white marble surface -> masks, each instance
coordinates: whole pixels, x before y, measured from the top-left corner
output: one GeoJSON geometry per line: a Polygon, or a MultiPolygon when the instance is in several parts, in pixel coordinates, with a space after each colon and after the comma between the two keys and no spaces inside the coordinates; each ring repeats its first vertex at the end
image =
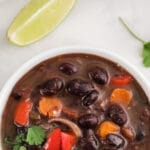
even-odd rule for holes
{"type": "Polygon", "coordinates": [[[142,64],[141,54],[142,50],[142,44],[132,38],[120,24],[117,20],[118,16],[122,16],[128,23],[133,30],[141,37],[146,40],[150,40],[150,0],[78,0],[72,12],[66,20],[52,33],[40,41],[36,43],[26,47],[22,47],[22,48],[14,46],[7,41],[5,36],[8,28],[11,22],[18,12],[29,0],[0,0],[0,89],[12,74],[25,62],[34,56],[42,52],[55,47],[68,46],[78,45],[85,46],[90,46],[102,48],[108,51],[112,51],[117,54],[121,56],[130,62],[142,72],[148,80],[150,77],[150,68],[144,68],[142,64]]]}

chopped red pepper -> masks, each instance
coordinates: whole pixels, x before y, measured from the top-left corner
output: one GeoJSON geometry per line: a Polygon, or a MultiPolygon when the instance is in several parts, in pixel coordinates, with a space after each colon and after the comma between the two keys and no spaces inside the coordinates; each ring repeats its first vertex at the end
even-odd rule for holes
{"type": "Polygon", "coordinates": [[[47,150],[60,150],[61,148],[61,130],[59,128],[55,128],[57,129],[53,129],[55,130],[50,134],[46,143],[44,146],[44,149],[47,150]]]}
{"type": "Polygon", "coordinates": [[[109,82],[115,85],[125,85],[130,83],[132,79],[132,77],[130,76],[116,76],[111,78],[111,82],[109,82]]]}
{"type": "Polygon", "coordinates": [[[63,132],[61,132],[61,136],[62,144],[61,150],[71,150],[73,146],[75,143],[76,139],[74,135],[63,132]]]}
{"type": "Polygon", "coordinates": [[[22,126],[26,126],[28,124],[29,118],[29,114],[32,108],[32,103],[30,101],[26,100],[21,100],[18,104],[16,109],[14,118],[14,122],[22,126]]]}
{"type": "Polygon", "coordinates": [[[59,128],[56,128],[49,136],[47,141],[45,145],[44,144],[44,149],[47,150],[71,150],[74,144],[75,144],[76,138],[74,135],[68,133],[62,132],[61,131],[59,128]]]}

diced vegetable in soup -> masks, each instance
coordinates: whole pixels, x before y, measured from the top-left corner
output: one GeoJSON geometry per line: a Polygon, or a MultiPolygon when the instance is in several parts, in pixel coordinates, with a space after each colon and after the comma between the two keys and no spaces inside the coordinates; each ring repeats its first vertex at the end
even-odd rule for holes
{"type": "Polygon", "coordinates": [[[148,98],[136,80],[128,72],[118,65],[101,57],[85,54],[69,54],[67,55],[62,55],[45,61],[38,65],[30,71],[15,85],[9,98],[3,114],[2,126],[1,130],[2,132],[3,150],[150,150],[150,107],[148,98]]]}

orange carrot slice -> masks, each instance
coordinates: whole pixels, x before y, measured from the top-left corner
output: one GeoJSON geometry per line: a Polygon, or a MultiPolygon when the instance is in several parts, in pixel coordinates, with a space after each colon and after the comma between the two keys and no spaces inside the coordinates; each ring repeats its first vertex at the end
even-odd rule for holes
{"type": "Polygon", "coordinates": [[[132,97],[132,92],[126,89],[120,88],[118,88],[114,90],[111,95],[110,100],[112,103],[123,104],[121,105],[128,106],[130,104],[132,97]]]}
{"type": "Polygon", "coordinates": [[[30,101],[26,100],[21,100],[18,104],[16,110],[15,111],[14,122],[22,126],[26,126],[28,124],[29,118],[29,114],[32,108],[32,103],[30,101]]]}
{"type": "Polygon", "coordinates": [[[108,134],[116,132],[119,132],[120,128],[119,126],[114,123],[110,121],[105,121],[101,123],[98,130],[98,133],[101,138],[105,138],[108,134]]]}
{"type": "Polygon", "coordinates": [[[52,117],[56,117],[60,116],[60,114],[62,110],[62,104],[60,100],[58,98],[54,97],[51,98],[47,97],[42,97],[40,101],[39,102],[39,112],[45,116],[49,115],[47,116],[52,117]]]}

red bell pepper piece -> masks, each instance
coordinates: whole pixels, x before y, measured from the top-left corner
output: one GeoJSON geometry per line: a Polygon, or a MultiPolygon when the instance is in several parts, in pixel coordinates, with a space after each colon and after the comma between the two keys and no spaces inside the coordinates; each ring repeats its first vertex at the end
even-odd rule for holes
{"type": "Polygon", "coordinates": [[[60,150],[61,148],[61,130],[59,128],[55,128],[57,129],[53,129],[55,130],[50,134],[46,143],[44,146],[44,149],[47,150],[60,150]]]}
{"type": "Polygon", "coordinates": [[[71,150],[74,144],[75,144],[76,138],[74,135],[63,132],[61,132],[61,141],[62,139],[61,143],[62,141],[61,146],[61,150],[71,150]]]}
{"type": "Polygon", "coordinates": [[[53,132],[52,130],[52,134],[51,132],[46,143],[44,146],[44,150],[71,150],[73,146],[75,143],[76,139],[74,135],[63,132],[60,132],[62,131],[58,128],[56,128],[56,130],[55,128],[53,132]]]}
{"type": "Polygon", "coordinates": [[[22,126],[26,126],[28,124],[29,118],[29,114],[32,108],[32,103],[29,101],[25,100],[21,100],[18,104],[16,109],[15,112],[14,118],[14,122],[22,126]]]}
{"type": "Polygon", "coordinates": [[[130,83],[132,79],[132,77],[130,76],[115,76],[117,77],[112,77],[111,80],[110,84],[111,83],[115,85],[125,85],[130,83]]]}

